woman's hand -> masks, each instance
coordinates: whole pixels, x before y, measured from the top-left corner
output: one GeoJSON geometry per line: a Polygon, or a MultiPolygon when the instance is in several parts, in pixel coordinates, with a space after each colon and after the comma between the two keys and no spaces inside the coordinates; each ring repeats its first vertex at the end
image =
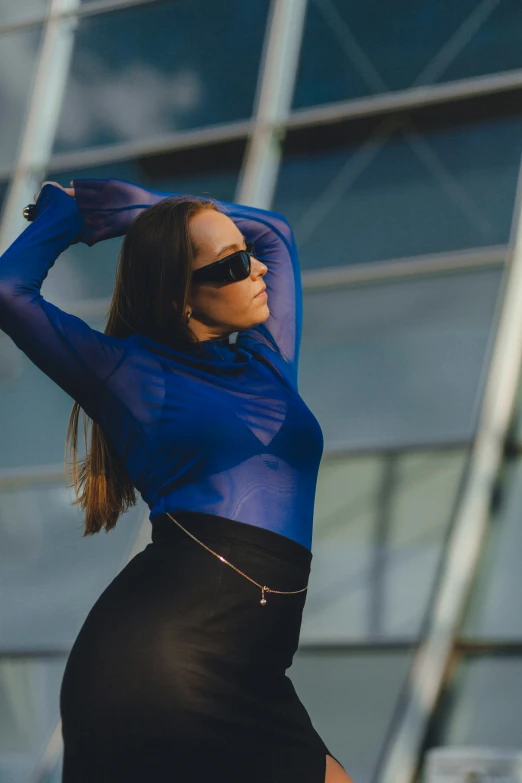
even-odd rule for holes
{"type": "MultiPolygon", "coordinates": [[[[27,205],[22,211],[23,216],[27,221],[31,222],[35,220],[37,206],[36,202],[38,201],[42,190],[45,185],[50,184],[60,189],[72,198],[76,198],[75,189],[74,187],[66,188],[54,181],[43,181],[41,187],[41,188],[33,197],[35,203],[27,205]]],[[[73,185],[73,181],[71,181],[69,185],[73,185]]]]}
{"type": "MultiPolygon", "coordinates": [[[[72,187],[66,188],[56,182],[52,181],[43,181],[40,189],[34,196],[34,201],[36,202],[40,194],[42,188],[47,184],[51,184],[61,189],[74,199],[75,197],[75,189],[72,187]]],[[[71,182],[70,184],[72,184],[72,180],[71,182]]]]}

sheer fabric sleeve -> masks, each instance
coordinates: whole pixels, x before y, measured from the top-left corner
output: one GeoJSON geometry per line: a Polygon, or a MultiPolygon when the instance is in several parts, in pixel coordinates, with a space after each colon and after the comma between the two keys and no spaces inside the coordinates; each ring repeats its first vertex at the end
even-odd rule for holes
{"type": "Polygon", "coordinates": [[[58,256],[70,245],[79,241],[84,227],[82,217],[75,199],[53,185],[44,185],[37,201],[35,219],[18,237],[0,258],[0,327],[28,357],[36,365],[82,406],[86,413],[94,419],[99,418],[101,392],[103,385],[120,361],[125,351],[125,342],[95,330],[79,318],[63,311],[43,298],[40,291],[43,282],[58,256]]]}
{"type": "MultiPolygon", "coordinates": [[[[292,366],[297,374],[302,324],[302,288],[297,248],[291,227],[284,216],[275,212],[222,201],[214,200],[236,224],[248,241],[254,243],[256,257],[264,262],[268,269],[264,279],[266,283],[270,315],[265,322],[251,331],[257,331],[267,343],[272,344],[292,366]]],[[[84,229],[81,240],[90,246],[104,239],[123,235],[132,221],[140,212],[167,197],[181,194],[150,190],[126,181],[114,179],[75,179],[73,183],[77,199],[84,221],[84,229]]]]}

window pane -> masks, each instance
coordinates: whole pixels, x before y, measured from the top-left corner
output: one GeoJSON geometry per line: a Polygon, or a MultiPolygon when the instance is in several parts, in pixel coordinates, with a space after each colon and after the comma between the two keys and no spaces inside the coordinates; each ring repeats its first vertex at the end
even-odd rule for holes
{"type": "MultiPolygon", "coordinates": [[[[75,169],[67,172],[51,170],[44,178],[56,181],[65,186],[74,178],[117,178],[131,181],[156,190],[184,193],[233,201],[244,149],[244,140],[234,142],[166,153],[87,169],[75,169]]],[[[72,301],[86,298],[109,297],[113,293],[118,255],[122,239],[117,238],[99,243],[93,249],[81,244],[72,245],[60,258],[60,271],[50,275],[47,282],[51,300],[57,304],[57,300],[72,301]]]]}
{"type": "Polygon", "coordinates": [[[0,71],[2,75],[0,81],[0,166],[4,167],[12,165],[18,152],[18,146],[23,133],[28,101],[30,97],[40,50],[41,28],[31,28],[0,36],[0,71]]]}
{"type": "Polygon", "coordinates": [[[142,139],[164,133],[247,119],[251,117],[269,0],[226,0],[220,3],[209,0],[171,0],[163,3],[149,3],[144,6],[82,18],[78,27],[70,72],[55,144],[55,151],[60,151],[142,139]]]}
{"type": "Polygon", "coordinates": [[[469,637],[500,639],[522,639],[522,575],[520,565],[520,556],[522,549],[522,527],[520,523],[520,511],[522,503],[522,459],[518,459],[513,463],[505,464],[503,473],[499,507],[491,521],[464,628],[464,636],[469,637]]]}
{"type": "MultiPolygon", "coordinates": [[[[329,291],[308,292],[305,297],[303,338],[300,363],[300,392],[322,425],[327,449],[352,451],[414,444],[451,442],[468,439],[473,432],[483,370],[500,275],[497,269],[329,291]]],[[[74,400],[30,362],[6,334],[0,332],[0,395],[2,439],[0,467],[62,463],[66,428],[74,400]]],[[[104,322],[83,317],[93,327],[103,332],[104,322]]],[[[45,296],[59,306],[58,296],[45,296]]]]}
{"type": "Polygon", "coordinates": [[[56,726],[59,718],[59,693],[66,662],[64,658],[44,659],[2,658],[0,662],[0,780],[11,783],[26,783],[31,780],[34,769],[56,726]]]}
{"type": "Polygon", "coordinates": [[[0,625],[0,650],[66,649],[71,647],[89,611],[99,596],[125,564],[147,510],[143,500],[120,517],[115,528],[108,535],[103,529],[98,535],[83,537],[84,512],[72,504],[74,497],[72,489],[68,489],[65,481],[59,485],[7,490],[0,492],[0,625]]]}
{"type": "MultiPolygon", "coordinates": [[[[50,4],[50,0],[24,0],[23,4],[15,0],[0,0],[0,27],[9,23],[24,21],[44,14],[50,4]]],[[[4,68],[2,67],[2,75],[5,76],[4,68]]]]}
{"type": "Polygon", "coordinates": [[[458,4],[450,0],[428,0],[420,3],[415,0],[399,0],[393,3],[381,0],[369,4],[359,0],[349,3],[338,0],[309,0],[303,45],[294,99],[296,108],[400,90],[414,86],[438,83],[514,69],[522,67],[522,51],[520,45],[520,31],[522,23],[522,8],[518,0],[504,0],[500,2],[480,3],[476,0],[459,0],[458,4]]]}
{"type": "MultiPolygon", "coordinates": [[[[1,435],[0,468],[13,468],[26,466],[63,464],[66,430],[74,400],[29,360],[6,334],[0,331],[0,429],[1,435]]],[[[84,317],[95,330],[103,331],[105,325],[84,317]]],[[[79,444],[83,443],[82,435],[79,444]]]]}
{"type": "Polygon", "coordinates": [[[327,448],[344,450],[371,449],[412,444],[451,442],[470,438],[473,432],[501,274],[501,270],[487,269],[369,285],[310,291],[305,294],[303,336],[300,363],[300,389],[303,397],[322,425],[327,448]]]}
{"type": "Polygon", "coordinates": [[[522,99],[510,96],[511,110],[505,97],[496,107],[498,114],[489,116],[483,105],[465,104],[453,109],[434,110],[380,120],[375,119],[293,131],[288,133],[273,208],[285,214],[293,224],[303,269],[353,264],[503,244],[508,243],[522,143],[522,99]]]}
{"type": "Polygon", "coordinates": [[[371,783],[378,757],[387,733],[399,695],[409,668],[412,651],[386,652],[366,652],[298,650],[288,674],[309,713],[313,723],[329,750],[342,764],[352,779],[358,783],[371,783]]]}
{"type": "Polygon", "coordinates": [[[304,612],[301,641],[328,643],[414,638],[419,634],[439,561],[446,531],[450,522],[467,454],[459,450],[404,454],[393,453],[354,458],[346,457],[324,458],[320,468],[315,509],[313,556],[310,587],[304,612]]]}
{"type": "Polygon", "coordinates": [[[435,718],[434,725],[429,741],[429,747],[444,745],[470,745],[513,749],[521,746],[522,702],[520,696],[522,685],[522,658],[514,656],[496,655],[466,657],[460,663],[447,689],[435,718]]]}

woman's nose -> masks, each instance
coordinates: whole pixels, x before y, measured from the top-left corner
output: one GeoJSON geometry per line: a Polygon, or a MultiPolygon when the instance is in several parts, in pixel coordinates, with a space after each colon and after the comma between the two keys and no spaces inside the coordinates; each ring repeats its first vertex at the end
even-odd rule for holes
{"type": "Polygon", "coordinates": [[[254,274],[255,277],[262,276],[268,271],[268,267],[263,262],[256,259],[251,259],[251,270],[254,274]],[[255,260],[255,265],[254,263],[255,260]]]}

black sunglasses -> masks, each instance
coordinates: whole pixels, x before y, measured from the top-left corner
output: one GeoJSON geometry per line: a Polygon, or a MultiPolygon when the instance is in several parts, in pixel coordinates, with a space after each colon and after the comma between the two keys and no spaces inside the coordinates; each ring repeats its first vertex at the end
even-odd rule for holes
{"type": "Polygon", "coordinates": [[[237,251],[217,261],[199,268],[192,272],[192,280],[198,282],[232,282],[245,279],[250,275],[251,267],[251,256],[254,255],[254,243],[246,243],[246,250],[237,251]]]}

